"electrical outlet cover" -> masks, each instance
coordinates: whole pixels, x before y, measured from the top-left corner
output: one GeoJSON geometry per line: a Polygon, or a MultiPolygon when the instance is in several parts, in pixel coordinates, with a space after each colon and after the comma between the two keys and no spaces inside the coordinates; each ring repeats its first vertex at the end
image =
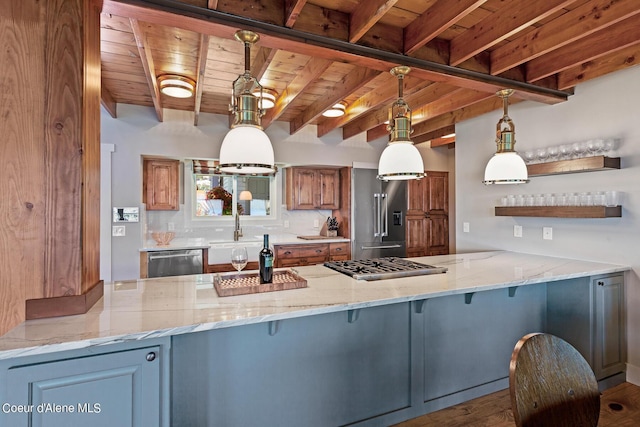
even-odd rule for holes
{"type": "Polygon", "coordinates": [[[543,227],[543,239],[546,240],[552,240],[553,238],[553,236],[552,227],[543,227]]]}
{"type": "Polygon", "coordinates": [[[126,235],[126,230],[125,226],[112,226],[112,236],[117,237],[121,237],[126,235]]]}
{"type": "Polygon", "coordinates": [[[470,230],[470,226],[469,222],[463,222],[463,232],[468,233],[470,230]]]}

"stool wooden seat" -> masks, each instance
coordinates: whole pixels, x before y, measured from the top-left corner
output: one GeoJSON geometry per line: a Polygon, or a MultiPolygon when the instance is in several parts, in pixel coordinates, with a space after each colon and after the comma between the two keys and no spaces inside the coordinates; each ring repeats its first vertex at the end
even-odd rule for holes
{"type": "Polygon", "coordinates": [[[509,380],[512,409],[517,427],[549,426],[558,427],[582,426],[586,427],[597,426],[600,409],[600,395],[594,373],[586,361],[578,351],[567,342],[553,335],[536,333],[526,335],[516,345],[511,357],[509,380]]]}

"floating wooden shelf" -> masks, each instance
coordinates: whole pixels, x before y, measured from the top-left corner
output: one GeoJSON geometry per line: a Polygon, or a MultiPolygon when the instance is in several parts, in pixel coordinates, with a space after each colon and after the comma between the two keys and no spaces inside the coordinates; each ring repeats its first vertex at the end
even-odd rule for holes
{"type": "Polygon", "coordinates": [[[593,156],[583,158],[531,164],[527,165],[528,172],[529,176],[539,176],[585,172],[614,169],[620,169],[620,157],[593,156]]]}
{"type": "Polygon", "coordinates": [[[622,213],[621,206],[614,206],[610,207],[604,206],[531,206],[521,207],[495,207],[495,216],[515,216],[538,217],[578,218],[600,218],[621,217],[622,213]]]}

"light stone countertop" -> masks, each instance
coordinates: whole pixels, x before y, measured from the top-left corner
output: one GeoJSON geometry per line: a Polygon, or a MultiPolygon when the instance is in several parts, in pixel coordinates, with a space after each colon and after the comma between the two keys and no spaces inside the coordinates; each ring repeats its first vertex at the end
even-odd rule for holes
{"type": "Polygon", "coordinates": [[[104,296],[86,314],[72,316],[25,321],[0,338],[0,359],[158,337],[341,311],[450,295],[627,271],[628,266],[509,252],[494,251],[416,258],[412,260],[442,267],[448,267],[448,273],[375,281],[358,281],[320,265],[297,268],[298,273],[308,281],[308,288],[219,298],[213,286],[213,275],[209,274],[148,279],[105,284],[104,296]]]}

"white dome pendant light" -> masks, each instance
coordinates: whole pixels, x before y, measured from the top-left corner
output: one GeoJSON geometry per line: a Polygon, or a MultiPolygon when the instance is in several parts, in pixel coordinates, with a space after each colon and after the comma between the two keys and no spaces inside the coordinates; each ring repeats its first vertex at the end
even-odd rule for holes
{"type": "Polygon", "coordinates": [[[423,160],[419,151],[414,145],[410,138],[412,132],[411,117],[411,110],[403,98],[403,78],[411,69],[406,66],[398,66],[391,69],[391,74],[398,78],[399,96],[389,110],[389,123],[386,129],[390,131],[390,141],[383,151],[379,160],[378,178],[385,181],[394,180],[400,180],[419,179],[425,177],[423,160]]]}
{"type": "Polygon", "coordinates": [[[263,89],[257,80],[250,75],[250,46],[259,40],[259,35],[248,30],[240,30],[235,33],[235,38],[244,43],[245,63],[245,72],[233,82],[230,110],[234,115],[234,119],[231,130],[225,136],[221,146],[219,160],[219,170],[224,173],[245,175],[266,174],[274,174],[277,170],[274,163],[274,154],[271,142],[261,126],[261,118],[265,110],[259,107],[260,96],[253,95],[257,92],[261,94],[263,89]]]}
{"type": "Polygon", "coordinates": [[[496,131],[496,137],[497,151],[489,161],[486,167],[483,183],[487,185],[492,184],[519,184],[529,182],[527,168],[525,162],[517,153],[514,148],[515,144],[515,126],[508,115],[508,98],[514,91],[511,89],[505,89],[497,92],[497,95],[503,99],[503,116],[497,124],[496,131]]]}

